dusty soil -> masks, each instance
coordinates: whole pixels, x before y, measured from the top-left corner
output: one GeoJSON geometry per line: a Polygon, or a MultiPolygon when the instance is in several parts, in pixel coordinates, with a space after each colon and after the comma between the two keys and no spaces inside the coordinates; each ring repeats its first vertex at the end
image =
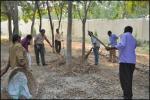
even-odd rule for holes
{"type": "MultiPolygon", "coordinates": [[[[35,57],[34,52],[32,47],[29,49],[31,50],[33,63],[31,69],[37,85],[37,92],[35,97],[33,98],[42,99],[122,99],[122,92],[119,81],[118,70],[118,64],[116,63],[110,63],[107,61],[107,57],[103,56],[102,54],[100,57],[100,64],[96,66],[94,64],[94,58],[93,54],[91,54],[84,65],[81,64],[81,44],[79,43],[74,42],[73,45],[73,63],[72,65],[67,67],[65,64],[65,61],[63,57],[57,54],[52,53],[52,52],[51,48],[46,45],[46,56],[45,56],[48,66],[37,66],[35,62],[35,57]]],[[[149,99],[149,56],[138,53],[137,57],[137,61],[138,63],[136,66],[136,70],[134,71],[133,82],[133,98],[136,99],[149,99]]],[[[8,55],[8,44],[1,44],[1,69],[2,69],[6,66],[8,55]]],[[[6,88],[7,80],[9,71],[8,73],[4,75],[1,79],[1,84],[4,89],[6,88]]],[[[100,49],[104,52],[101,52],[107,55],[107,52],[103,49],[100,49]]],[[[90,47],[90,45],[86,44],[86,45],[88,51],[90,47]]]]}

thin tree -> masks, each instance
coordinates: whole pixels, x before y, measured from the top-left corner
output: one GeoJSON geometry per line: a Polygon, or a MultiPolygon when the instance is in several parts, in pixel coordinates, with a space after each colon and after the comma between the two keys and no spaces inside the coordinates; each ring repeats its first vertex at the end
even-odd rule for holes
{"type": "MultiPolygon", "coordinates": [[[[13,25],[14,26],[13,29],[13,34],[16,33],[14,34],[19,34],[19,23],[18,10],[18,1],[11,1],[13,5],[12,13],[13,25]]],[[[9,2],[10,2],[10,1],[9,0],[9,2]]]]}
{"type": "Polygon", "coordinates": [[[40,19],[39,32],[41,30],[42,26],[42,18],[40,10],[40,9],[39,5],[40,7],[39,3],[41,2],[37,1],[36,5],[37,4],[38,13],[40,18],[40,19]]]}
{"type": "Polygon", "coordinates": [[[33,11],[32,23],[31,28],[31,35],[33,35],[33,32],[35,20],[35,16],[37,8],[37,1],[35,1],[35,5],[33,11]]]}
{"type": "Polygon", "coordinates": [[[67,66],[71,65],[72,63],[72,1],[68,1],[68,21],[67,34],[67,42],[66,46],[67,44],[67,49],[66,62],[67,66]]]}
{"type": "Polygon", "coordinates": [[[81,20],[82,24],[82,62],[84,62],[85,54],[85,30],[87,15],[88,11],[91,4],[91,1],[81,1],[83,2],[78,2],[78,4],[81,3],[83,4],[83,16],[81,16],[81,12],[80,11],[78,6],[77,8],[78,14],[81,20]]]}
{"type": "MultiPolygon", "coordinates": [[[[56,7],[54,3],[54,8],[57,16],[58,22],[58,29],[60,29],[60,27],[62,16],[63,10],[65,3],[64,1],[57,1],[59,2],[58,7],[57,5],[56,7]],[[60,12],[59,13],[59,11],[60,11],[60,12]]],[[[55,0],[55,2],[56,2],[56,1],[55,0]]]]}
{"type": "Polygon", "coordinates": [[[9,37],[9,41],[11,41],[12,40],[12,36],[13,32],[12,31],[12,20],[11,22],[12,18],[12,11],[11,11],[13,8],[12,2],[4,1],[2,1],[1,4],[2,10],[1,8],[1,13],[2,15],[6,15],[6,16],[8,19],[8,25],[9,37]]]}
{"type": "Polygon", "coordinates": [[[52,43],[53,49],[52,47],[54,53],[54,29],[51,16],[49,5],[48,0],[47,0],[46,5],[47,3],[47,8],[49,19],[50,24],[51,28],[52,38],[52,43]]]}

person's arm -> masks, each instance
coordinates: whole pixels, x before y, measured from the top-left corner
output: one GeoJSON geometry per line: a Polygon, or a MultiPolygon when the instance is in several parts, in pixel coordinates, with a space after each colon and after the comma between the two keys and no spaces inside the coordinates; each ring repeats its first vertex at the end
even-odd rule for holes
{"type": "Polygon", "coordinates": [[[61,41],[63,41],[63,32],[61,32],[61,41]]]}
{"type": "Polygon", "coordinates": [[[120,44],[119,42],[116,46],[115,44],[115,47],[107,47],[104,49],[108,50],[117,49],[115,50],[119,49],[123,49],[126,45],[126,36],[124,34],[121,38],[120,44]]]}
{"type": "Polygon", "coordinates": [[[118,49],[123,49],[126,45],[126,37],[127,39],[126,35],[122,35],[120,43],[119,43],[114,47],[118,49]]]}
{"type": "Polygon", "coordinates": [[[49,41],[45,35],[44,37],[48,44],[52,47],[51,43],[49,41]]]}

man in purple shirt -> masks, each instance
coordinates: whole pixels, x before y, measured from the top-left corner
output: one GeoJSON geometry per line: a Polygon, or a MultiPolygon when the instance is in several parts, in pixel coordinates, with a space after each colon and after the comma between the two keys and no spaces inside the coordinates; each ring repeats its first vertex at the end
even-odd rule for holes
{"type": "Polygon", "coordinates": [[[124,30],[124,34],[122,34],[120,43],[119,43],[113,47],[106,47],[106,50],[117,49],[119,50],[119,74],[121,86],[123,91],[124,99],[132,99],[133,94],[132,93],[132,85],[133,73],[135,68],[136,60],[136,56],[135,52],[136,46],[136,41],[134,37],[132,35],[133,28],[130,26],[126,26],[124,30]]]}
{"type": "Polygon", "coordinates": [[[31,35],[27,35],[26,37],[21,40],[21,43],[23,47],[24,47],[27,52],[29,52],[28,49],[28,45],[30,45],[30,41],[32,40],[32,36],[31,35]]]}
{"type": "Polygon", "coordinates": [[[31,56],[29,52],[28,47],[29,46],[32,39],[32,35],[27,35],[26,37],[21,40],[21,43],[24,48],[25,48],[28,59],[29,65],[30,67],[32,62],[31,60],[31,56]]]}
{"type": "MultiPolygon", "coordinates": [[[[109,44],[107,45],[111,45],[109,46],[114,47],[116,44],[117,46],[117,41],[118,37],[114,34],[113,35],[111,31],[108,31],[109,40],[109,44]]],[[[116,51],[117,50],[114,49],[110,50],[109,59],[109,61],[110,61],[114,63],[116,62],[116,51]]]]}

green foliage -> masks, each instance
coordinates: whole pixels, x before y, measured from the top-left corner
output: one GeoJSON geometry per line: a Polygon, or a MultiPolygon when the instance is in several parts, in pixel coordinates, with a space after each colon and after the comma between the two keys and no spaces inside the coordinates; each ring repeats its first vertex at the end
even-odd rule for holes
{"type": "MultiPolygon", "coordinates": [[[[112,19],[129,18],[138,18],[143,17],[149,15],[149,1],[91,1],[92,4],[89,9],[87,18],[90,19],[99,19],[97,18],[106,19],[112,19]]],[[[33,11],[35,4],[34,6],[35,1],[19,1],[19,7],[20,5],[22,9],[22,13],[20,17],[22,19],[27,23],[29,19],[30,20],[31,20],[33,16],[33,11]]],[[[51,5],[51,11],[52,19],[57,19],[56,10],[55,12],[54,6],[55,4],[56,9],[58,13],[59,15],[60,13],[60,8],[59,2],[60,2],[60,4],[65,3],[65,5],[63,9],[63,14],[62,18],[67,18],[67,1],[57,1],[53,1],[53,2],[54,5],[51,5]]],[[[74,1],[73,2],[73,18],[77,19],[81,19],[80,18],[78,14],[78,11],[75,9],[78,7],[80,8],[81,16],[84,16],[83,9],[84,1],[78,1],[80,2],[74,1]]],[[[45,18],[49,18],[46,16],[48,16],[47,9],[45,9],[46,4],[45,6],[44,3],[47,2],[43,0],[41,1],[40,2],[40,7],[41,15],[45,17],[45,18]]],[[[6,10],[4,6],[5,2],[3,1],[1,1],[1,20],[7,20],[7,16],[2,13],[2,12],[6,12],[6,10]]],[[[38,14],[36,12],[35,18],[39,18],[38,14]]],[[[52,2],[52,1],[48,1],[51,2],[52,2]]]]}
{"type": "MultiPolygon", "coordinates": [[[[129,18],[137,18],[149,15],[149,1],[102,1],[102,3],[95,3],[93,7],[92,5],[92,9],[90,11],[89,18],[97,19],[98,18],[107,19],[105,18],[110,19],[126,18],[124,17],[129,18]]],[[[93,0],[92,2],[94,2],[93,0]]]]}
{"type": "Polygon", "coordinates": [[[95,30],[94,35],[97,36],[98,36],[97,32],[95,30]]]}
{"type": "Polygon", "coordinates": [[[5,1],[1,1],[1,21],[3,21],[7,20],[7,16],[6,13],[7,11],[5,7],[6,3],[5,1]]]}
{"type": "Polygon", "coordinates": [[[1,21],[6,21],[8,19],[6,15],[1,15],[1,21]]]}
{"type": "MultiPolygon", "coordinates": [[[[21,3],[22,11],[23,15],[22,13],[21,17],[24,21],[25,22],[26,22],[27,24],[28,20],[32,20],[33,14],[34,12],[33,11],[35,4],[34,5],[35,1],[32,1],[32,3],[28,3],[27,1],[22,1],[21,3]]],[[[42,16],[47,14],[47,10],[42,6],[40,6],[41,16],[42,14],[42,16]]],[[[34,17],[39,19],[39,16],[37,12],[35,15],[36,16],[34,17]]],[[[42,5],[43,0],[42,2],[41,0],[40,5],[42,5]]]]}
{"type": "Polygon", "coordinates": [[[21,18],[23,19],[26,24],[30,18],[31,21],[33,14],[33,5],[27,2],[22,2],[21,6],[22,8],[22,13],[21,18]]]}

